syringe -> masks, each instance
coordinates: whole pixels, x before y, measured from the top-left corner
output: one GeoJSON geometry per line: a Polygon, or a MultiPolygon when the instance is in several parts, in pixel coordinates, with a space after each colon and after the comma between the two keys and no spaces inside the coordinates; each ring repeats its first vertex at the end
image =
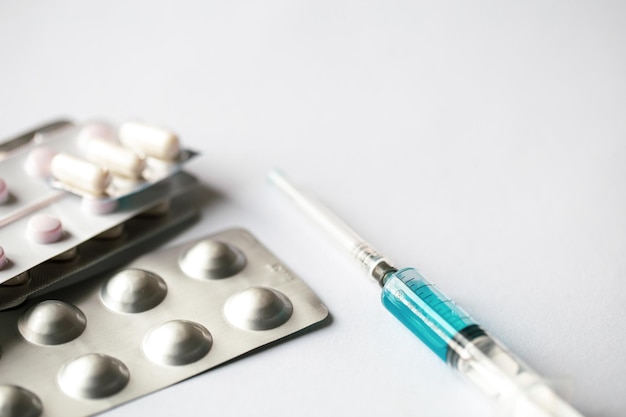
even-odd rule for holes
{"type": "Polygon", "coordinates": [[[485,393],[497,399],[505,413],[512,417],[583,417],[580,413],[555,393],[539,375],[506,349],[503,345],[487,333],[462,309],[429,282],[414,268],[396,269],[388,259],[382,255],[327,208],[299,190],[280,172],[273,170],[268,175],[269,180],[280,190],[292,199],[296,205],[324,229],[365,267],[370,275],[379,282],[382,288],[382,302],[385,307],[439,357],[485,393]]]}

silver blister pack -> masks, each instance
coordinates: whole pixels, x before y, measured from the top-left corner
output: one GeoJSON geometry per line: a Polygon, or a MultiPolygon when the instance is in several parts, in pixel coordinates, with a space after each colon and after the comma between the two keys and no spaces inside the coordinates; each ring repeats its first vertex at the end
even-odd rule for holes
{"type": "Polygon", "coordinates": [[[144,255],[119,270],[28,302],[19,308],[0,313],[0,349],[0,410],[11,410],[7,416],[82,416],[94,414],[185,379],[322,321],[329,315],[327,309],[305,283],[248,232],[240,229],[232,229],[179,246],[144,255]]]}

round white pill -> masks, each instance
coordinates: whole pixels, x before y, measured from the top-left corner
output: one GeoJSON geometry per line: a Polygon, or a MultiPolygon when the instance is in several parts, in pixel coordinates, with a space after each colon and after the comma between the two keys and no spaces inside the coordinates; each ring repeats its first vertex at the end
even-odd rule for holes
{"type": "Polygon", "coordinates": [[[133,122],[128,122],[121,125],[119,132],[120,141],[123,145],[140,152],[144,155],[163,160],[170,161],[175,160],[180,153],[180,146],[178,137],[172,132],[164,128],[133,122]]]}
{"type": "Polygon", "coordinates": [[[2,178],[0,178],[0,204],[2,204],[8,200],[9,196],[9,192],[8,187],[2,178]]]}
{"type": "Polygon", "coordinates": [[[114,142],[105,139],[93,138],[88,143],[85,148],[86,155],[89,160],[108,169],[112,173],[133,179],[140,178],[145,165],[145,160],[134,151],[124,147],[114,142]]]}
{"type": "Polygon", "coordinates": [[[57,217],[45,214],[37,214],[29,219],[27,226],[27,235],[30,240],[37,243],[44,244],[52,243],[60,240],[63,236],[63,230],[61,222],[57,217]]]}
{"type": "Polygon", "coordinates": [[[59,153],[52,158],[51,167],[51,171],[54,177],[59,181],[72,188],[78,189],[97,196],[104,194],[106,189],[111,181],[111,177],[106,169],[97,165],[69,154],[63,153],[59,153]]]}
{"type": "Polygon", "coordinates": [[[45,179],[51,176],[51,162],[57,152],[49,148],[43,147],[38,147],[32,150],[31,150],[26,159],[24,167],[28,175],[45,179]]]}

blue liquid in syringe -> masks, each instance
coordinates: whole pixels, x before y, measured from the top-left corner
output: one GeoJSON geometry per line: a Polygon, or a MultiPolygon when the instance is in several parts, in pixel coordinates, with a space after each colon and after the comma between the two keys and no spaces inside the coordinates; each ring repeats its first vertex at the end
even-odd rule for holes
{"type": "Polygon", "coordinates": [[[442,293],[422,276],[413,268],[404,268],[386,275],[381,297],[383,305],[437,355],[444,361],[449,361],[449,351],[452,347],[454,340],[458,340],[461,333],[473,329],[482,333],[480,329],[468,314],[442,293]]]}

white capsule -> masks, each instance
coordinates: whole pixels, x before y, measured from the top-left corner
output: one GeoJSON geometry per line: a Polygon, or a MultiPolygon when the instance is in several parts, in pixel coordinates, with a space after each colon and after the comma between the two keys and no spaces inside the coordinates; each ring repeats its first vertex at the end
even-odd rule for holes
{"type": "Polygon", "coordinates": [[[121,125],[119,132],[120,141],[126,146],[148,156],[163,160],[171,161],[176,159],[180,153],[179,139],[174,133],[164,128],[133,122],[128,122],[121,125]]]}
{"type": "Polygon", "coordinates": [[[70,187],[82,190],[96,196],[103,195],[111,180],[109,173],[105,168],[96,165],[92,163],[66,153],[59,153],[52,158],[51,167],[52,175],[59,181],[70,187]]]}
{"type": "Polygon", "coordinates": [[[85,149],[86,155],[89,160],[108,169],[112,173],[133,179],[141,177],[142,172],[145,167],[145,160],[132,150],[107,139],[93,138],[87,142],[85,149]]]}

